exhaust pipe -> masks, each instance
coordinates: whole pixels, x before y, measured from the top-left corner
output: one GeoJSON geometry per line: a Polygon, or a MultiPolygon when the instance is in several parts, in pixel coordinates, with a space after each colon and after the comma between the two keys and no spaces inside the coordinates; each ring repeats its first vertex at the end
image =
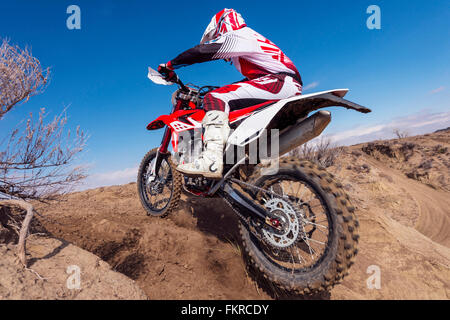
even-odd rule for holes
{"type": "Polygon", "coordinates": [[[331,120],[331,113],[328,111],[321,110],[304,120],[294,125],[290,128],[284,132],[280,134],[279,139],[279,156],[283,155],[289,152],[310,140],[320,135],[330,122],[331,120]]]}

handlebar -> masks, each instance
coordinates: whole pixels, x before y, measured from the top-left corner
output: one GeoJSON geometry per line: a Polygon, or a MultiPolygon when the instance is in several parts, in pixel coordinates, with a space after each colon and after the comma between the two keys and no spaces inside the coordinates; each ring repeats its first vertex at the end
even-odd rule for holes
{"type": "MultiPolygon", "coordinates": [[[[147,77],[153,82],[157,84],[166,85],[177,84],[183,92],[188,93],[192,90],[185,86],[179,77],[174,71],[169,69],[157,71],[148,66],[148,73],[147,77]],[[172,72],[171,79],[167,79],[170,72],[171,74],[172,72]]],[[[204,86],[196,90],[200,93],[205,88],[210,91],[219,87],[213,86],[204,86]]]]}
{"type": "Polygon", "coordinates": [[[182,90],[186,92],[190,91],[189,90],[183,83],[180,79],[178,75],[175,74],[176,78],[176,79],[175,83],[179,85],[181,89],[182,90]]]}

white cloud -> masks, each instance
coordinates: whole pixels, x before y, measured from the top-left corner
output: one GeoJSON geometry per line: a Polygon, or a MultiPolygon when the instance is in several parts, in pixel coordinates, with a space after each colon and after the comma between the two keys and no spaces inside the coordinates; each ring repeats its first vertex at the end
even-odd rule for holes
{"type": "Polygon", "coordinates": [[[450,112],[428,113],[420,112],[403,117],[394,119],[386,124],[380,124],[367,127],[362,126],[360,127],[328,135],[332,140],[341,145],[347,145],[360,143],[380,139],[389,139],[394,138],[394,129],[406,132],[410,135],[414,135],[427,133],[450,126],[450,112]]]}
{"type": "Polygon", "coordinates": [[[319,82],[317,81],[315,81],[303,87],[302,91],[306,91],[314,88],[318,86],[319,84],[319,82]]]}
{"type": "Polygon", "coordinates": [[[361,127],[354,129],[344,131],[334,134],[328,135],[335,141],[341,141],[350,138],[363,136],[375,133],[380,131],[386,128],[386,125],[375,125],[377,126],[367,127],[361,127]]]}
{"type": "Polygon", "coordinates": [[[78,188],[80,190],[95,188],[103,186],[119,185],[124,184],[131,182],[136,182],[138,167],[134,167],[132,168],[126,168],[122,170],[119,170],[102,173],[96,173],[89,176],[78,188]]]}
{"type": "Polygon", "coordinates": [[[431,94],[435,94],[440,92],[444,90],[446,88],[443,86],[441,86],[435,89],[430,91],[431,94]]]}

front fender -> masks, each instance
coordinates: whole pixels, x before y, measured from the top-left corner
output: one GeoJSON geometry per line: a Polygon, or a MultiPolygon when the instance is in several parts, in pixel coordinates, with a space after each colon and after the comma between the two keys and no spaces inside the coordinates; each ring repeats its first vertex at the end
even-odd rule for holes
{"type": "Polygon", "coordinates": [[[146,130],[156,130],[162,128],[166,125],[167,125],[171,122],[170,119],[171,118],[170,115],[162,115],[160,116],[148,124],[146,128],[148,129],[146,130]]]}

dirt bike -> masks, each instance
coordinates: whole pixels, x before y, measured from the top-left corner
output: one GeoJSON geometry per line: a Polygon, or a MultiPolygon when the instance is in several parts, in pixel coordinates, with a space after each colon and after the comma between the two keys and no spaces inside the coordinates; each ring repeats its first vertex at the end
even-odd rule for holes
{"type": "MultiPolygon", "coordinates": [[[[234,130],[229,137],[225,149],[224,158],[228,151],[240,148],[241,152],[236,152],[225,161],[223,179],[215,180],[198,177],[184,176],[175,169],[178,163],[192,160],[188,152],[196,148],[201,150],[201,122],[205,113],[202,107],[203,96],[218,87],[184,85],[176,74],[171,82],[165,80],[163,76],[149,67],[148,78],[158,84],[168,85],[176,83],[179,87],[172,95],[172,114],[160,116],[148,124],[147,130],[155,130],[165,127],[161,145],[147,153],[140,164],[137,182],[138,192],[143,206],[149,215],[163,218],[176,209],[183,189],[191,194],[204,197],[221,197],[233,210],[239,218],[239,227],[242,246],[250,264],[279,288],[299,294],[314,294],[330,289],[347,275],[357,253],[358,233],[358,222],[354,208],[339,182],[323,168],[309,161],[283,155],[319,135],[331,121],[331,113],[322,109],[309,116],[312,111],[331,106],[339,106],[365,113],[372,111],[344,98],[349,89],[332,90],[297,96],[283,100],[269,101],[229,113],[230,127],[234,130]],[[263,131],[277,129],[278,152],[274,156],[265,158],[257,156],[254,162],[249,161],[251,151],[249,146],[262,139],[263,131]],[[171,140],[173,152],[168,151],[171,140]]],[[[273,138],[265,147],[270,149],[275,143],[273,138]]]]}

